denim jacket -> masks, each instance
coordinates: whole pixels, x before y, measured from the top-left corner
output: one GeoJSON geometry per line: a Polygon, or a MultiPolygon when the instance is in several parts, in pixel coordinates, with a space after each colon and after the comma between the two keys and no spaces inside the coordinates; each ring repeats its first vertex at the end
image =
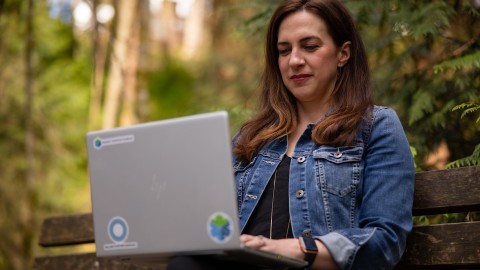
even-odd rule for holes
{"type": "MultiPolygon", "coordinates": [[[[412,211],[414,176],[414,167],[410,148],[401,124],[395,112],[391,108],[374,106],[372,113],[363,123],[353,146],[334,147],[326,145],[316,145],[311,138],[312,125],[308,126],[298,141],[290,164],[289,183],[289,207],[293,236],[311,236],[323,242],[330,252],[340,269],[391,269],[398,263],[405,249],[407,235],[412,229],[412,211]]],[[[287,149],[287,139],[283,138],[267,143],[249,164],[243,164],[233,157],[233,162],[236,182],[238,207],[240,222],[240,230],[243,231],[268,182],[285,154],[287,149]]]]}

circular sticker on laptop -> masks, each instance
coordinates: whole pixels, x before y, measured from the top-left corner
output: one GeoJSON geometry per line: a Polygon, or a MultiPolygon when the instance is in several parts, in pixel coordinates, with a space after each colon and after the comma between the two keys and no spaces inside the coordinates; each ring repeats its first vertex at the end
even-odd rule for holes
{"type": "Polygon", "coordinates": [[[109,221],[108,228],[108,234],[111,240],[115,243],[120,243],[125,242],[128,236],[129,230],[128,224],[124,218],[117,216],[113,218],[109,221]]]}
{"type": "Polygon", "coordinates": [[[207,230],[208,234],[213,241],[217,243],[222,243],[220,244],[226,243],[230,240],[233,234],[233,224],[232,220],[229,215],[222,212],[214,212],[209,218],[207,224],[207,230]]]}

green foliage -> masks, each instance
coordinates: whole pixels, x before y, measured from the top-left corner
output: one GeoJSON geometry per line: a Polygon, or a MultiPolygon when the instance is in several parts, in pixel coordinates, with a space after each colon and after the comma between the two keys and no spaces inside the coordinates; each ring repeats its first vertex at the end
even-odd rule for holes
{"type": "Polygon", "coordinates": [[[449,168],[472,166],[480,165],[480,144],[478,144],[473,151],[473,153],[467,157],[461,158],[452,162],[448,163],[446,167],[449,168]]]}
{"type": "Polygon", "coordinates": [[[447,143],[453,159],[467,156],[478,142],[478,129],[467,121],[458,121],[458,115],[451,112],[455,105],[477,99],[480,86],[479,56],[480,44],[480,13],[466,1],[460,2],[451,0],[445,1],[376,1],[345,1],[356,19],[367,49],[374,82],[376,103],[391,106],[396,110],[402,121],[411,145],[419,152],[416,161],[420,167],[425,169],[423,160],[443,141],[447,143]]]}
{"type": "Polygon", "coordinates": [[[441,63],[434,66],[434,72],[436,73],[440,73],[446,70],[447,69],[452,69],[455,71],[462,69],[469,70],[476,69],[480,69],[480,52],[475,52],[458,58],[452,59],[447,60],[441,63]]]}
{"type": "MultiPolygon", "coordinates": [[[[473,151],[471,155],[461,158],[447,164],[447,168],[453,168],[458,167],[471,166],[480,165],[480,144],[478,144],[473,151]]],[[[478,113],[480,109],[480,105],[473,103],[464,103],[454,107],[452,110],[463,110],[461,118],[463,118],[470,114],[477,112],[478,113]]],[[[480,122],[480,112],[478,117],[475,122],[478,123],[480,122]]]]}
{"type": "Polygon", "coordinates": [[[63,24],[48,18],[47,1],[35,1],[33,38],[34,42],[33,57],[33,107],[31,116],[26,114],[25,77],[25,53],[26,1],[5,0],[0,16],[0,29],[2,33],[0,40],[0,60],[4,68],[0,70],[0,150],[0,231],[5,232],[0,243],[0,269],[30,269],[31,257],[37,247],[36,238],[42,218],[53,213],[65,213],[89,211],[89,197],[86,193],[88,180],[86,173],[86,161],[84,147],[84,135],[86,131],[86,123],[85,116],[87,111],[91,69],[89,47],[81,43],[90,41],[88,36],[83,40],[74,38],[72,26],[63,24]],[[34,163],[28,164],[25,156],[26,118],[32,122],[33,148],[34,163]],[[29,183],[26,178],[28,168],[32,169],[34,179],[29,183]]]}
{"type": "Polygon", "coordinates": [[[445,223],[453,223],[471,221],[480,221],[480,212],[467,212],[465,213],[453,213],[437,215],[431,215],[417,216],[413,217],[413,221],[414,225],[425,225],[445,223]]]}
{"type": "Polygon", "coordinates": [[[465,221],[466,214],[464,213],[454,213],[452,214],[431,215],[425,216],[417,216],[413,218],[413,221],[414,225],[426,225],[444,223],[453,223],[465,221]]]}
{"type": "MultiPolygon", "coordinates": [[[[458,105],[453,108],[452,111],[460,110],[464,110],[461,116],[461,118],[463,118],[468,114],[470,114],[480,110],[480,106],[479,104],[469,103],[464,103],[459,105],[458,105]]],[[[479,116],[476,120],[476,124],[480,122],[480,113],[479,116]]]]}
{"type": "Polygon", "coordinates": [[[148,88],[150,96],[150,110],[148,118],[151,120],[169,118],[193,113],[194,111],[195,104],[193,103],[195,99],[194,86],[194,78],[190,71],[185,68],[179,61],[167,60],[163,68],[150,74],[149,75],[149,79],[148,88]]]}
{"type": "MultiPolygon", "coordinates": [[[[246,2],[242,5],[248,5],[249,8],[256,10],[255,14],[244,21],[240,25],[240,30],[243,33],[248,35],[257,34],[263,38],[266,27],[268,24],[270,16],[273,12],[276,5],[279,1],[277,0],[272,0],[268,1],[254,1],[246,2]]],[[[245,6],[242,7],[245,8],[245,6]]]]}

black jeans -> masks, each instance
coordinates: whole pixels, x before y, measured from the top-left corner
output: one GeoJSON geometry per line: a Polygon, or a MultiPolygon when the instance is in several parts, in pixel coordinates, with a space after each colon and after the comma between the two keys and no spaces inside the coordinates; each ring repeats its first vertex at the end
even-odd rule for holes
{"type": "Polygon", "coordinates": [[[172,257],[167,267],[167,270],[225,270],[280,270],[283,268],[278,268],[274,269],[270,268],[259,267],[252,265],[243,263],[238,261],[234,261],[222,259],[218,257],[212,256],[179,256],[175,257],[172,257]]]}

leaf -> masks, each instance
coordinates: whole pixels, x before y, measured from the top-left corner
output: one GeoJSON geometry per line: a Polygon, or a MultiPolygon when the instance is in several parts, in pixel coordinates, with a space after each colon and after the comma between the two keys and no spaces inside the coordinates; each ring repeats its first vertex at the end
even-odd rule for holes
{"type": "Polygon", "coordinates": [[[447,169],[454,168],[469,166],[473,166],[480,165],[480,144],[478,144],[471,155],[464,158],[459,159],[449,163],[446,166],[447,169]]]}
{"type": "Polygon", "coordinates": [[[464,56],[448,60],[434,66],[433,69],[434,73],[439,73],[449,69],[451,69],[455,71],[462,69],[480,69],[480,51],[478,52],[472,53],[464,56]]]}
{"type": "Polygon", "coordinates": [[[416,93],[415,94],[413,100],[414,100],[412,106],[410,110],[409,124],[412,124],[416,122],[424,117],[426,113],[431,113],[434,109],[434,105],[433,107],[434,100],[433,96],[429,93],[425,91],[420,91],[416,93]]]}
{"type": "MultiPolygon", "coordinates": [[[[463,118],[468,114],[470,114],[475,112],[478,110],[480,110],[480,106],[479,104],[471,103],[463,103],[461,104],[456,106],[451,110],[454,111],[459,110],[463,110],[462,115],[461,113],[461,118],[463,118]]],[[[480,117],[475,121],[478,123],[480,119],[480,117]]]]}

